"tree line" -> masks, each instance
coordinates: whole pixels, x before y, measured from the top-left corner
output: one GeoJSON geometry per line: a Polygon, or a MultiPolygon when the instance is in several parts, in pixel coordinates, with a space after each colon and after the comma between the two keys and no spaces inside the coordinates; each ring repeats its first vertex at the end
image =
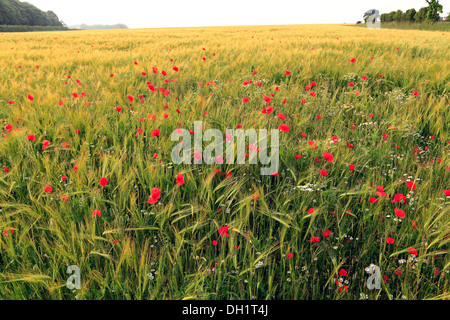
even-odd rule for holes
{"type": "Polygon", "coordinates": [[[383,22],[434,22],[440,20],[440,16],[439,13],[443,13],[443,7],[438,0],[426,0],[429,6],[420,8],[417,12],[414,8],[405,11],[399,10],[388,13],[381,14],[380,18],[382,23],[383,22]]]}
{"type": "Polygon", "coordinates": [[[63,27],[64,24],[53,11],[44,12],[33,5],[29,3],[16,0],[0,0],[0,25],[15,26],[44,26],[63,27]]]}

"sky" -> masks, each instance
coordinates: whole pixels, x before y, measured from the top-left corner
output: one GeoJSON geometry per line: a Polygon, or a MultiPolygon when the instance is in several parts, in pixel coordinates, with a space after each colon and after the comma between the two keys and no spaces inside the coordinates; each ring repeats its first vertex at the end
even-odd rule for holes
{"type": "MultiPolygon", "coordinates": [[[[113,24],[122,23],[131,28],[191,27],[202,26],[264,25],[309,24],[344,23],[355,23],[359,20],[363,20],[363,13],[370,9],[377,9],[382,13],[386,13],[400,9],[404,11],[411,8],[419,9],[428,5],[425,0],[269,0],[157,0],[26,0],[44,11],[50,10],[55,12],[61,20],[68,25],[89,24],[113,24]]],[[[450,0],[440,0],[446,16],[450,10],[450,0]]]]}

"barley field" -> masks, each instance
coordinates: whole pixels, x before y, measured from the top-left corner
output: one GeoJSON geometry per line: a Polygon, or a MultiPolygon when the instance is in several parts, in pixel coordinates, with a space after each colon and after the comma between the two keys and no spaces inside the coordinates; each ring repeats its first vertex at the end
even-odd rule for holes
{"type": "Polygon", "coordinates": [[[450,67],[449,34],[438,31],[371,29],[340,25],[296,25],[284,26],[226,27],[47,32],[0,34],[0,260],[0,300],[21,299],[108,300],[113,299],[304,300],[396,300],[449,299],[450,189],[450,67]],[[174,164],[170,154],[177,143],[169,138],[176,129],[194,130],[194,121],[202,121],[203,129],[279,129],[279,170],[268,176],[260,175],[261,164],[230,164],[217,160],[215,164],[174,164]],[[68,288],[68,266],[80,267],[79,289],[68,288]],[[381,288],[368,289],[366,282],[375,266],[380,268],[381,288]]]}

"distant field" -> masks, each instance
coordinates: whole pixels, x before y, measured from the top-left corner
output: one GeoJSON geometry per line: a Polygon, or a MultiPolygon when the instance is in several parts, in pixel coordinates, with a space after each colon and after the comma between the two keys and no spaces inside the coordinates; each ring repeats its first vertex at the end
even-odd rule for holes
{"type": "MultiPolygon", "coordinates": [[[[381,28],[392,29],[405,29],[420,30],[439,31],[443,31],[447,32],[450,31],[450,21],[439,21],[441,22],[429,23],[421,23],[399,22],[381,22],[381,28]]],[[[363,23],[356,26],[367,28],[366,24],[363,23]]]]}
{"type": "Polygon", "coordinates": [[[0,299],[372,299],[449,299],[450,185],[450,69],[449,34],[435,31],[352,28],[336,25],[307,25],[303,26],[278,26],[14,33],[0,34],[0,116],[2,135],[0,149],[0,299]],[[193,121],[202,121],[204,130],[213,128],[280,129],[280,167],[276,175],[260,176],[260,165],[207,164],[197,165],[172,164],[170,134],[179,127],[193,130],[193,121]],[[67,268],[73,264],[81,269],[81,290],[67,289],[67,268]],[[376,264],[381,270],[381,289],[367,289],[368,265],[376,264]]]}

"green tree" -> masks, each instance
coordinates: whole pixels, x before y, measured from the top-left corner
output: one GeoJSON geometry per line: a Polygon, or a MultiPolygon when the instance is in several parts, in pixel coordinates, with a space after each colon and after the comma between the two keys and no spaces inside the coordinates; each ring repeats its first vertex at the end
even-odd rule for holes
{"type": "Polygon", "coordinates": [[[402,21],[402,18],[403,14],[402,10],[397,10],[394,15],[393,17],[393,21],[398,21],[398,22],[402,21]]]}
{"type": "Polygon", "coordinates": [[[0,25],[14,25],[43,26],[55,26],[62,27],[63,25],[55,13],[50,11],[44,12],[39,9],[33,5],[29,3],[25,2],[21,2],[17,0],[0,0],[0,25]]]}
{"type": "Polygon", "coordinates": [[[427,16],[428,8],[426,7],[420,8],[419,11],[415,14],[414,19],[416,22],[421,22],[425,21],[425,20],[427,16]]]}
{"type": "Polygon", "coordinates": [[[439,2],[438,0],[426,0],[429,5],[428,4],[428,9],[425,21],[432,21],[430,22],[438,21],[440,17],[439,13],[443,13],[443,7],[439,2]]]}
{"type": "Polygon", "coordinates": [[[417,12],[416,11],[413,7],[412,9],[407,10],[404,15],[404,20],[410,22],[414,22],[414,17],[417,12]]]}

